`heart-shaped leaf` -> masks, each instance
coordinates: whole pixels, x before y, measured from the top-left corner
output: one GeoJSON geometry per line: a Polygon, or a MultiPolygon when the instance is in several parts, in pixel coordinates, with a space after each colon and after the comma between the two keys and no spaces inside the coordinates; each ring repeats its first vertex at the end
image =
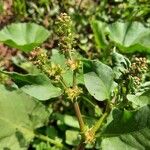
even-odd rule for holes
{"type": "Polygon", "coordinates": [[[34,137],[34,130],[42,126],[47,122],[49,115],[48,111],[46,111],[45,107],[36,99],[31,97],[19,90],[14,90],[10,91],[6,89],[3,85],[0,85],[0,113],[0,149],[2,150],[6,149],[13,150],[27,150],[29,143],[34,137]]]}
{"type": "Polygon", "coordinates": [[[42,74],[27,74],[25,75],[13,72],[4,72],[11,77],[18,86],[22,90],[26,93],[38,99],[39,100],[47,100],[56,97],[60,96],[62,92],[61,89],[54,86],[52,84],[50,80],[46,75],[42,74]]]}
{"type": "Polygon", "coordinates": [[[138,51],[140,52],[145,51],[150,52],[150,42],[149,44],[150,36],[150,29],[143,26],[141,23],[137,22],[129,22],[125,23],[117,22],[116,23],[109,25],[108,30],[110,39],[116,43],[120,48],[124,52],[128,52],[126,53],[138,51]]]}
{"type": "MultiPolygon", "coordinates": [[[[93,31],[98,30],[100,35],[98,39],[97,37],[97,33],[93,32],[96,34],[95,37],[97,42],[98,40],[100,44],[97,45],[101,45],[101,47],[102,49],[104,44],[103,44],[106,38],[106,34],[108,34],[110,41],[114,42],[120,49],[121,50],[126,53],[132,53],[138,51],[138,52],[142,52],[144,51],[150,53],[150,42],[149,44],[150,36],[150,29],[145,27],[144,26],[144,25],[138,22],[124,22],[126,23],[120,22],[116,22],[112,24],[105,24],[99,21],[94,21],[95,26],[93,26],[93,31]],[[100,29],[95,29],[95,28],[99,28],[100,29]],[[103,37],[103,41],[102,39],[101,37],[103,37]],[[104,32],[101,32],[102,31],[104,32]]],[[[105,45],[109,43],[105,42],[105,45]]]]}
{"type": "Polygon", "coordinates": [[[85,85],[91,95],[95,97],[97,100],[102,101],[110,98],[111,90],[112,92],[113,82],[113,73],[112,69],[108,66],[104,64],[99,61],[95,60],[95,61],[86,60],[85,62],[84,60],[84,79],[85,85]]]}
{"type": "Polygon", "coordinates": [[[124,150],[125,146],[127,148],[125,149],[138,150],[136,149],[146,150],[150,149],[150,142],[149,144],[150,136],[150,106],[145,106],[135,111],[131,111],[123,110],[125,111],[119,110],[114,110],[113,115],[113,121],[108,124],[103,133],[104,136],[109,136],[109,138],[104,138],[102,142],[102,149],[105,150],[111,149],[116,150],[124,150]]]}
{"type": "Polygon", "coordinates": [[[47,30],[43,27],[34,23],[16,23],[9,25],[3,28],[0,32],[0,41],[14,48],[17,48],[25,52],[28,52],[32,50],[37,46],[44,42],[48,37],[50,33],[49,32],[48,30],[47,30]]]}

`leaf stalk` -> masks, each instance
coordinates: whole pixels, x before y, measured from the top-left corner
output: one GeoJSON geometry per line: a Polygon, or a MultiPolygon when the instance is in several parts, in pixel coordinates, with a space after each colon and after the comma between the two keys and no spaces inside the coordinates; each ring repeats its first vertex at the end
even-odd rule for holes
{"type": "Polygon", "coordinates": [[[62,148],[63,146],[63,144],[55,140],[51,139],[47,136],[39,134],[35,134],[35,137],[39,139],[50,143],[51,144],[56,145],[58,147],[62,148]]]}
{"type": "Polygon", "coordinates": [[[95,133],[101,128],[103,123],[106,119],[109,114],[111,109],[110,110],[110,106],[109,102],[107,102],[106,109],[104,113],[101,118],[97,121],[92,129],[93,133],[95,133]]]}

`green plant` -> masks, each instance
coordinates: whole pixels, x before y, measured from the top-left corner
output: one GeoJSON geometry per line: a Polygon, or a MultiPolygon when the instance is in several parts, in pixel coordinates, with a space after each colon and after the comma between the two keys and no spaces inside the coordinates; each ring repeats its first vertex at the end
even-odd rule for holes
{"type": "Polygon", "coordinates": [[[0,1],[0,13],[4,12],[3,11],[3,3],[4,2],[0,1]]]}
{"type": "Polygon", "coordinates": [[[26,16],[27,12],[26,11],[26,1],[24,0],[13,0],[13,5],[14,11],[17,17],[21,17],[24,16],[22,17],[26,16]]]}
{"type": "Polygon", "coordinates": [[[0,86],[0,106],[1,110],[0,117],[0,126],[3,130],[0,133],[0,149],[20,150],[29,148],[29,144],[37,150],[60,149],[72,149],[77,147],[77,150],[92,149],[98,149],[107,150],[112,149],[116,150],[131,149],[149,149],[150,127],[149,117],[150,115],[149,82],[147,73],[149,72],[148,63],[148,59],[144,56],[138,58],[138,55],[129,60],[128,58],[117,51],[134,53],[136,51],[143,51],[149,53],[150,47],[148,43],[149,35],[149,30],[144,28],[140,23],[138,31],[133,27],[139,23],[118,23],[111,25],[105,26],[105,31],[102,27],[101,22],[94,22],[92,25],[98,47],[104,50],[113,49],[110,55],[110,61],[109,65],[105,64],[99,60],[91,60],[82,56],[75,50],[74,46],[75,34],[72,20],[69,15],[62,13],[57,19],[55,26],[55,31],[59,38],[59,50],[53,49],[50,56],[45,49],[36,46],[43,42],[49,36],[48,31],[34,24],[34,30],[31,24],[21,24],[22,33],[20,36],[20,24],[15,24],[15,30],[12,30],[14,25],[0,31],[0,41],[26,52],[32,51],[29,60],[33,63],[29,65],[31,69],[23,68],[27,74],[23,74],[14,72],[7,72],[1,69],[1,74],[7,75],[12,79],[14,84],[8,87],[0,86]],[[134,29],[136,33],[136,37],[129,33],[134,29]],[[34,73],[33,69],[36,65],[36,70],[34,73]],[[38,28],[39,34],[35,34],[38,28]],[[30,36],[35,37],[31,41],[30,36]],[[135,38],[134,42],[129,40],[135,38]],[[137,78],[140,78],[137,85],[137,78]],[[12,140],[13,146],[11,142],[6,142],[12,140]]]}
{"type": "Polygon", "coordinates": [[[0,32],[0,41],[8,45],[26,52],[30,51],[43,42],[47,39],[50,34],[48,30],[47,30],[43,27],[33,23],[21,23],[15,24],[16,23],[9,25],[3,28],[0,32]]]}

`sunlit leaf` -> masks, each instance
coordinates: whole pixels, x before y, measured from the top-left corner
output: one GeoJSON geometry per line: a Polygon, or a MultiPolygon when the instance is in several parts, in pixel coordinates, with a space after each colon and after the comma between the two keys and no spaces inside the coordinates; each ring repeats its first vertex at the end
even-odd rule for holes
{"type": "Polygon", "coordinates": [[[61,89],[56,87],[52,84],[50,80],[46,75],[42,74],[25,74],[25,75],[13,72],[4,72],[11,77],[21,90],[22,90],[26,93],[40,100],[47,100],[56,97],[60,96],[62,93],[61,89]]]}
{"type": "Polygon", "coordinates": [[[19,150],[27,150],[29,143],[34,137],[34,130],[44,125],[47,121],[49,114],[45,107],[36,99],[31,97],[24,93],[20,90],[14,90],[10,91],[6,89],[3,85],[0,85],[0,136],[0,149],[19,150]]]}
{"type": "Polygon", "coordinates": [[[95,97],[97,100],[102,101],[110,98],[111,91],[113,86],[113,73],[112,69],[108,66],[104,64],[99,61],[90,61],[88,60],[84,62],[84,79],[85,85],[91,95],[95,97]]]}
{"type": "MultiPolygon", "coordinates": [[[[97,25],[94,27],[93,31],[97,30],[99,33],[94,32],[97,43],[101,43],[97,45],[101,45],[101,48],[103,48],[104,39],[106,38],[106,35],[108,35],[108,39],[112,42],[114,42],[116,46],[118,46],[120,50],[126,53],[141,52],[146,52],[150,53],[150,42],[149,44],[150,36],[150,28],[143,27],[145,26],[139,22],[117,22],[110,24],[106,24],[100,21],[95,21],[97,25]],[[98,37],[97,34],[100,34],[98,37]]],[[[108,43],[107,44],[108,46],[108,43]]]]}
{"type": "Polygon", "coordinates": [[[114,110],[113,115],[113,120],[108,124],[103,132],[103,136],[108,138],[104,138],[102,142],[102,150],[107,150],[111,148],[111,149],[116,150],[124,150],[125,147],[125,149],[138,150],[136,149],[146,150],[150,149],[150,141],[149,143],[150,137],[150,106],[147,106],[143,107],[138,110],[133,111],[121,110],[114,110]]]}
{"type": "Polygon", "coordinates": [[[23,51],[28,52],[32,50],[37,46],[41,44],[47,39],[50,34],[48,30],[47,30],[43,27],[34,23],[14,23],[12,24],[7,26],[3,28],[0,32],[0,41],[14,48],[17,48],[23,51]]]}

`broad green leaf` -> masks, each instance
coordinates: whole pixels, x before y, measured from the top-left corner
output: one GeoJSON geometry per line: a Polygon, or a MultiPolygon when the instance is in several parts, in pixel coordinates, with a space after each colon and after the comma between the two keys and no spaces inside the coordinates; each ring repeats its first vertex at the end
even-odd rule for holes
{"type": "Polygon", "coordinates": [[[79,128],[79,124],[76,117],[75,116],[67,115],[63,115],[59,113],[56,113],[54,116],[55,119],[60,121],[62,123],[68,126],[76,128],[79,128]]]}
{"type": "Polygon", "coordinates": [[[113,73],[112,69],[108,66],[104,64],[99,61],[95,60],[93,61],[88,60],[84,61],[84,79],[85,85],[90,94],[96,98],[97,100],[102,101],[110,98],[111,92],[113,85],[113,73]]]}
{"type": "Polygon", "coordinates": [[[123,148],[127,149],[136,150],[138,149],[143,150],[147,149],[146,150],[150,149],[150,142],[149,144],[150,136],[150,106],[145,106],[136,111],[118,110],[114,110],[113,114],[113,118],[112,122],[109,123],[104,130],[103,135],[105,137],[110,137],[108,138],[104,138],[102,142],[102,148],[103,150],[107,150],[111,148],[115,150],[123,150],[123,148]]]}
{"type": "MultiPolygon", "coordinates": [[[[117,22],[110,24],[105,24],[100,21],[94,21],[99,25],[97,25],[100,36],[98,37],[102,37],[107,34],[109,38],[109,40],[115,43],[120,49],[121,50],[126,53],[141,52],[146,52],[150,53],[150,42],[149,44],[150,36],[150,28],[143,27],[145,26],[139,22],[124,22],[126,23],[121,22],[117,22]]],[[[99,42],[103,41],[101,39],[101,38],[99,38],[99,42]]],[[[107,37],[105,36],[106,37],[102,39],[104,39],[107,37]]],[[[100,47],[103,48],[103,46],[100,47]]]]}
{"type": "Polygon", "coordinates": [[[31,97],[24,93],[20,90],[12,90],[10,91],[6,89],[3,85],[0,85],[0,136],[0,148],[1,150],[5,149],[14,150],[27,150],[29,143],[34,137],[34,130],[42,126],[47,122],[49,115],[49,114],[45,107],[36,99],[31,97]]]}
{"type": "Polygon", "coordinates": [[[71,130],[67,130],[66,133],[66,144],[76,146],[80,144],[81,137],[79,131],[71,130]]]}
{"type": "Polygon", "coordinates": [[[106,138],[102,140],[102,145],[101,143],[102,150],[149,150],[150,148],[150,129],[142,129],[137,132],[133,132],[129,134],[119,135],[121,136],[116,137],[106,138]]]}
{"type": "Polygon", "coordinates": [[[15,23],[10,25],[9,25],[3,28],[0,32],[0,41],[14,48],[17,48],[23,51],[28,52],[35,48],[37,46],[41,44],[48,38],[49,34],[50,34],[48,30],[47,30],[43,27],[34,23],[15,23]]]}
{"type": "Polygon", "coordinates": [[[141,52],[144,51],[150,52],[150,42],[149,44],[150,36],[150,29],[145,27],[141,23],[137,22],[129,22],[125,23],[117,22],[108,26],[108,32],[110,39],[118,45],[123,52],[131,53],[137,51],[141,52]]]}
{"type": "Polygon", "coordinates": [[[105,29],[105,25],[101,23],[98,22],[100,21],[92,20],[91,25],[94,35],[96,43],[98,48],[106,48],[108,44],[108,41],[106,39],[105,34],[104,30],[105,32],[104,27],[105,29]]]}
{"type": "Polygon", "coordinates": [[[35,65],[34,66],[32,62],[28,61],[25,57],[21,55],[17,55],[17,56],[12,57],[12,60],[13,64],[14,64],[18,67],[22,69],[23,71],[28,73],[35,74],[40,73],[40,71],[35,65]]]}
{"type": "Polygon", "coordinates": [[[40,100],[46,100],[60,96],[62,92],[61,89],[54,86],[52,84],[50,80],[46,75],[42,74],[25,74],[25,75],[13,72],[4,72],[7,74],[13,79],[18,86],[23,91],[31,96],[32,96],[40,100]]]}
{"type": "Polygon", "coordinates": [[[150,103],[150,91],[147,91],[145,92],[140,95],[130,95],[132,94],[127,95],[127,99],[133,103],[133,105],[135,105],[137,107],[142,107],[146,105],[149,105],[150,103]]]}
{"type": "Polygon", "coordinates": [[[125,110],[121,110],[115,109],[113,112],[113,121],[109,123],[104,131],[104,135],[113,136],[123,134],[134,132],[145,128],[149,128],[150,126],[150,106],[144,106],[138,110],[132,111],[125,110]]]}
{"type": "MultiPolygon", "coordinates": [[[[79,124],[77,118],[75,116],[67,115],[68,114],[63,115],[59,113],[55,113],[53,118],[57,120],[57,122],[59,125],[63,125],[74,128],[79,129],[79,124]]],[[[91,117],[85,116],[83,116],[83,120],[85,121],[87,126],[90,127],[92,127],[93,123],[94,125],[96,121],[96,119],[91,117]]]]}

